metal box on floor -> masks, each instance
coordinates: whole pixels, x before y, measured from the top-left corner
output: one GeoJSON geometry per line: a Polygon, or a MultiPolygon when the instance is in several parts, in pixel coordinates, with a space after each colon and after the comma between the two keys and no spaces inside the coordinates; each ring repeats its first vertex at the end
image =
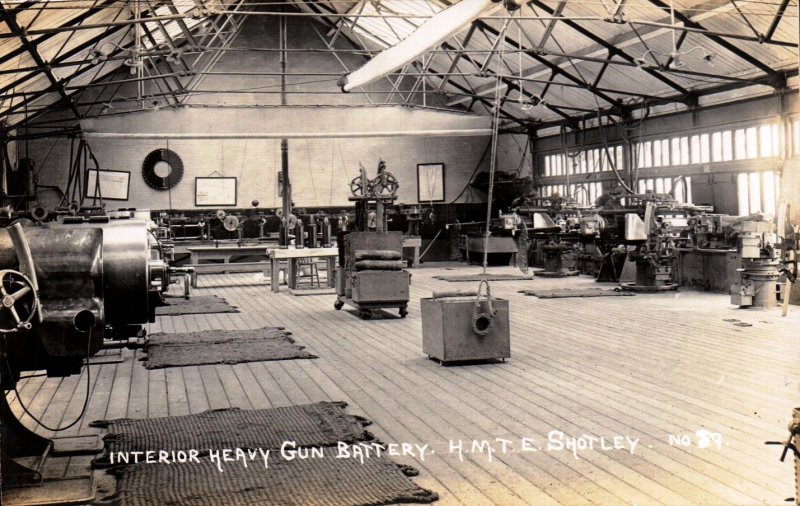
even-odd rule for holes
{"type": "MultiPolygon", "coordinates": [[[[423,353],[444,363],[452,362],[500,359],[510,358],[510,341],[509,304],[507,300],[494,298],[491,303],[495,312],[491,326],[485,336],[473,331],[473,320],[475,296],[426,297],[421,300],[421,307],[423,342],[423,353]]],[[[489,307],[486,299],[479,301],[479,313],[489,313],[489,307]]]]}

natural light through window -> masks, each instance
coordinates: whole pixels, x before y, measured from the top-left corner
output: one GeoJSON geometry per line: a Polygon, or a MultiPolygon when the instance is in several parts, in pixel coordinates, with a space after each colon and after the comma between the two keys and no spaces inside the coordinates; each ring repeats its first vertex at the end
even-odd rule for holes
{"type": "Polygon", "coordinates": [[[404,39],[414,31],[431,16],[442,10],[443,6],[437,2],[426,0],[383,0],[379,3],[374,3],[370,1],[360,2],[347,13],[358,16],[352,28],[354,32],[371,40],[381,46],[386,47],[392,46],[404,39]],[[410,17],[406,18],[396,17],[389,17],[398,15],[425,16],[418,18],[410,17]],[[373,17],[381,15],[388,17],[373,17]]]}

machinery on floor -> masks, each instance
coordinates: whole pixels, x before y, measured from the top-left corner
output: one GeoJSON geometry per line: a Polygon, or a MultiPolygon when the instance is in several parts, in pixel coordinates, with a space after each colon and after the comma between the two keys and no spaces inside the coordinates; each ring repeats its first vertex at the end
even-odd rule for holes
{"type": "Polygon", "coordinates": [[[530,239],[530,246],[527,254],[533,265],[545,267],[543,271],[537,272],[537,276],[550,277],[560,277],[578,275],[575,263],[575,254],[579,237],[577,233],[581,215],[581,208],[573,199],[558,197],[528,197],[513,211],[521,217],[530,239]]]}
{"type": "MultiPolygon", "coordinates": [[[[759,214],[741,217],[729,226],[728,236],[735,239],[742,267],[737,269],[740,275],[739,281],[731,286],[731,303],[743,307],[770,308],[777,306],[778,289],[777,284],[782,274],[786,278],[786,282],[794,282],[797,274],[797,261],[795,255],[797,248],[797,235],[793,226],[788,219],[788,204],[781,203],[776,218],[759,214]]],[[[788,299],[788,292],[783,296],[788,299]]]]}
{"type": "MultiPolygon", "coordinates": [[[[4,488],[43,485],[42,470],[48,456],[61,453],[98,450],[97,444],[73,446],[70,442],[63,448],[29,430],[17,420],[7,402],[5,391],[14,390],[24,371],[43,371],[52,378],[80,373],[87,360],[105,346],[109,339],[123,340],[141,333],[143,324],[154,321],[156,306],[162,303],[162,295],[176,275],[186,277],[187,271],[170,267],[166,252],[155,237],[154,224],[131,213],[122,214],[75,216],[39,227],[23,227],[21,222],[0,230],[0,291],[2,298],[0,309],[0,385],[4,393],[0,402],[0,423],[2,427],[2,482],[4,488]]],[[[21,406],[31,418],[41,424],[27,409],[17,394],[21,406]]],[[[61,430],[67,427],[45,427],[51,430],[61,430]]]]}
{"type": "Polygon", "coordinates": [[[339,249],[339,260],[336,279],[337,299],[334,306],[338,311],[346,304],[352,305],[363,319],[371,318],[373,309],[397,307],[401,317],[406,317],[409,297],[410,274],[402,268],[406,265],[402,259],[402,232],[387,230],[386,206],[394,202],[399,185],[394,175],[387,171],[385,163],[380,161],[376,178],[370,179],[362,166],[359,175],[350,182],[352,196],[348,199],[355,203],[355,230],[339,232],[337,242],[339,249]]]}

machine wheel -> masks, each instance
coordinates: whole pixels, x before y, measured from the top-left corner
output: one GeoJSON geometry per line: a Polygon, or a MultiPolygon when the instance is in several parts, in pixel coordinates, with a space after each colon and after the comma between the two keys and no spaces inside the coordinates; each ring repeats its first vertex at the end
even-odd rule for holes
{"type": "Polygon", "coordinates": [[[401,318],[405,318],[407,316],[408,312],[407,306],[401,306],[399,309],[399,314],[401,318]]]}
{"type": "Polygon", "coordinates": [[[342,301],[338,300],[336,302],[335,300],[334,307],[336,311],[340,310],[343,308],[344,304],[342,301]]]}
{"type": "Polygon", "coordinates": [[[368,320],[372,318],[372,311],[370,310],[360,310],[359,313],[360,318],[364,320],[368,320]]]}

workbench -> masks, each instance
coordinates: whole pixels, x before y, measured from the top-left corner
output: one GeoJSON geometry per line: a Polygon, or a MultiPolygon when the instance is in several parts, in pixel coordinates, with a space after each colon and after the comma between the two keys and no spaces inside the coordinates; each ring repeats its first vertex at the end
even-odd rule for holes
{"type": "Polygon", "coordinates": [[[271,286],[272,292],[279,293],[280,280],[278,274],[281,261],[287,261],[287,284],[290,289],[296,289],[298,278],[298,262],[300,259],[321,258],[326,259],[327,285],[330,289],[335,287],[335,275],[336,259],[338,256],[338,248],[333,247],[329,248],[288,248],[284,249],[276,248],[267,250],[271,263],[271,286]]]}
{"type": "Polygon", "coordinates": [[[191,257],[188,266],[194,267],[194,271],[191,277],[191,286],[196,288],[198,274],[203,273],[207,274],[216,273],[247,272],[263,272],[266,278],[269,265],[266,260],[268,254],[266,244],[242,245],[228,243],[221,245],[190,246],[186,248],[191,257]],[[233,257],[264,256],[265,260],[256,262],[230,262],[233,257]],[[217,263],[200,263],[213,261],[217,263]]]}
{"type": "Polygon", "coordinates": [[[256,255],[267,256],[267,248],[265,244],[245,245],[240,246],[237,244],[227,244],[223,245],[215,245],[191,246],[186,248],[190,255],[190,264],[194,266],[200,265],[201,261],[221,261],[224,263],[230,263],[231,258],[239,256],[251,256],[256,255]]]}

